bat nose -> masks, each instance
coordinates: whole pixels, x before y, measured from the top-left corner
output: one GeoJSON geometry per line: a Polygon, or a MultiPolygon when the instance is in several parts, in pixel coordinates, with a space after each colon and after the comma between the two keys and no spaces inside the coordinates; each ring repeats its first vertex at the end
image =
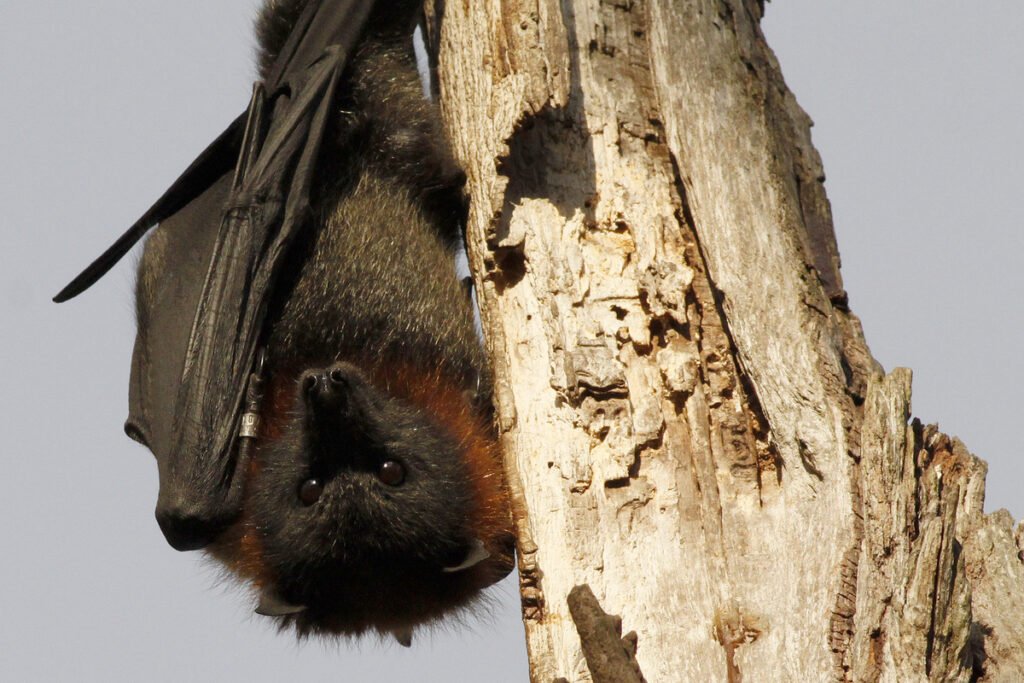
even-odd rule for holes
{"type": "Polygon", "coordinates": [[[306,373],[302,381],[302,388],[307,399],[314,407],[323,408],[343,409],[347,402],[346,398],[351,386],[351,382],[346,372],[340,366],[322,371],[306,373]]]}
{"type": "Polygon", "coordinates": [[[191,513],[180,507],[172,507],[164,508],[158,507],[156,514],[157,521],[168,543],[175,549],[179,551],[188,551],[204,548],[219,536],[228,524],[227,520],[191,513]]]}
{"type": "Polygon", "coordinates": [[[303,387],[307,393],[319,393],[343,390],[348,384],[348,377],[344,370],[339,367],[321,371],[307,373],[303,380],[303,387]]]}

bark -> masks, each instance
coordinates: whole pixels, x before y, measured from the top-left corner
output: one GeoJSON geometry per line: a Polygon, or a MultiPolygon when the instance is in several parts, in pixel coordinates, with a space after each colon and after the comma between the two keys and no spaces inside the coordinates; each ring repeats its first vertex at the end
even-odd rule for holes
{"type": "Polygon", "coordinates": [[[910,372],[900,368],[885,376],[867,348],[857,319],[847,307],[820,159],[810,143],[810,121],[787,89],[758,25],[763,7],[755,0],[436,0],[428,5],[428,31],[447,130],[469,180],[468,241],[488,349],[496,375],[496,404],[516,517],[523,611],[533,681],[678,680],[1003,680],[1024,669],[1024,578],[1020,532],[1006,513],[983,514],[985,464],[933,427],[909,422],[910,372]]]}

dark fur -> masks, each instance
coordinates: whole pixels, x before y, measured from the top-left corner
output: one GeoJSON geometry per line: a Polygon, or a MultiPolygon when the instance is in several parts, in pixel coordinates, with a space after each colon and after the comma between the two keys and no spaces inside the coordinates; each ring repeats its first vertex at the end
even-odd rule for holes
{"type": "MultiPolygon", "coordinates": [[[[460,237],[462,175],[449,156],[433,105],[424,100],[411,45],[412,3],[398,2],[374,13],[372,29],[351,58],[320,168],[314,203],[316,217],[291,255],[269,314],[266,344],[268,393],[243,518],[210,550],[261,588],[308,609],[282,620],[305,632],[356,634],[365,630],[400,631],[428,622],[468,601],[511,569],[508,515],[489,413],[490,377],[474,328],[471,306],[454,273],[453,249],[460,237]],[[330,399],[303,391],[304,381],[332,369],[344,374],[345,390],[330,399]],[[461,573],[441,572],[464,559],[475,538],[481,538],[493,558],[461,573]],[[406,469],[406,480],[399,486],[384,485],[375,474],[384,460],[398,460],[406,469]],[[301,484],[312,477],[324,483],[319,501],[307,507],[298,497],[301,484]]],[[[305,3],[301,0],[271,0],[260,14],[256,30],[261,43],[260,68],[265,74],[305,3]]]]}
{"type": "Polygon", "coordinates": [[[290,603],[309,606],[307,610],[293,618],[301,633],[312,629],[355,634],[371,627],[386,631],[432,620],[442,612],[471,598],[484,578],[488,584],[503,573],[490,568],[486,575],[442,572],[443,567],[456,565],[465,557],[476,534],[472,518],[475,483],[464,466],[460,444],[427,415],[375,388],[355,367],[342,363],[333,369],[344,373],[346,385],[335,403],[328,398],[304,396],[297,401],[300,407],[283,436],[270,444],[260,456],[260,471],[252,491],[251,516],[261,536],[263,557],[278,595],[290,603]],[[403,484],[389,487],[376,476],[382,461],[400,461],[407,471],[403,484]],[[296,495],[301,483],[312,476],[325,483],[324,492],[315,505],[305,506],[296,495]]]}
{"type": "Polygon", "coordinates": [[[260,12],[255,23],[255,31],[258,45],[257,64],[260,78],[265,78],[273,66],[274,62],[288,38],[290,32],[307,3],[307,0],[267,0],[260,12]]]}

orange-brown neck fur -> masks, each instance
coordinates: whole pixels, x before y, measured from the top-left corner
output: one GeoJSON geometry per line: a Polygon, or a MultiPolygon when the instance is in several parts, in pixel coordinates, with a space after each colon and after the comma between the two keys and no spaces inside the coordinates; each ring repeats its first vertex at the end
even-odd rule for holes
{"type": "MultiPolygon", "coordinates": [[[[472,534],[483,542],[492,557],[465,573],[466,600],[507,572],[512,565],[511,523],[506,486],[501,465],[500,450],[491,425],[467,399],[463,390],[439,369],[424,369],[400,362],[372,365],[363,358],[353,361],[364,367],[373,384],[398,400],[413,406],[432,418],[458,444],[471,479],[474,483],[473,508],[468,524],[472,534]]],[[[210,549],[212,554],[240,577],[251,582],[258,589],[274,585],[277,579],[266,562],[260,533],[252,519],[248,498],[241,519],[210,549]]],[[[290,369],[277,373],[268,384],[262,416],[259,443],[264,444],[281,437],[284,427],[297,408],[299,372],[290,369]]],[[[254,457],[247,473],[250,484],[261,476],[260,458],[254,457]]],[[[423,612],[434,619],[438,606],[425,597],[423,612]]],[[[443,611],[459,605],[441,605],[443,611]]]]}

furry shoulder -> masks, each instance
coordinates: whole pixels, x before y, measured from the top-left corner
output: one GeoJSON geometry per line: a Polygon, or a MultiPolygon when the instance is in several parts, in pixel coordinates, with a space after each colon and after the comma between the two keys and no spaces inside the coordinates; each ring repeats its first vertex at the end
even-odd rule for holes
{"type": "Polygon", "coordinates": [[[267,0],[261,9],[255,22],[255,31],[257,42],[257,65],[260,78],[265,78],[269,72],[296,22],[309,0],[267,0]]]}

